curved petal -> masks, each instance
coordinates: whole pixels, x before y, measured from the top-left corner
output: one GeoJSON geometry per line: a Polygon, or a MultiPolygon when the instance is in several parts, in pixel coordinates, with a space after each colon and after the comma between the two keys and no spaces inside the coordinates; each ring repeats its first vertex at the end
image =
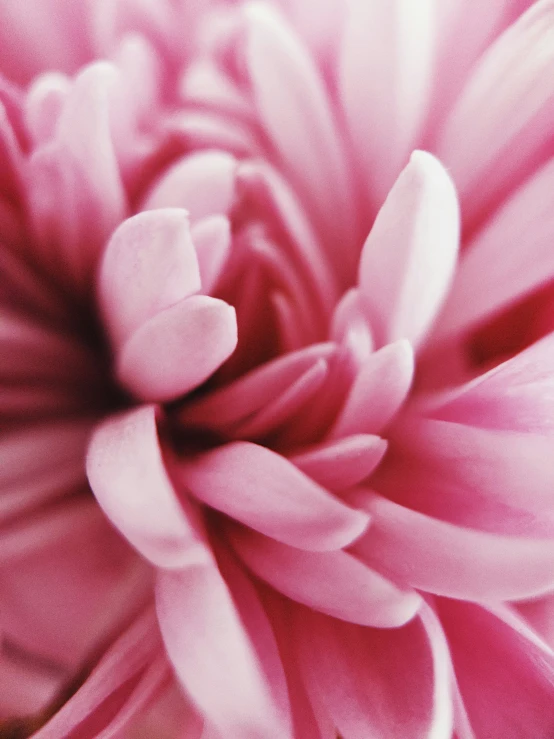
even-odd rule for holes
{"type": "Polygon", "coordinates": [[[554,653],[527,628],[500,610],[495,612],[473,604],[447,601],[439,598],[436,605],[449,642],[457,678],[467,714],[476,737],[496,736],[511,739],[527,736],[539,739],[550,739],[554,726],[554,653]]]}
{"type": "Polygon", "coordinates": [[[452,734],[452,704],[450,692],[451,665],[447,642],[439,622],[433,611],[426,604],[410,623],[397,630],[379,630],[363,628],[306,612],[298,620],[297,641],[299,645],[303,671],[310,687],[327,707],[341,735],[353,739],[366,739],[370,737],[389,739],[405,736],[411,739],[450,739],[452,734]]]}
{"type": "MultiPolygon", "coordinates": [[[[252,2],[245,9],[246,23],[245,58],[253,90],[253,98],[263,125],[292,177],[300,186],[327,230],[344,239],[345,245],[351,241],[354,218],[351,185],[345,163],[346,159],[326,91],[317,69],[302,43],[275,10],[267,4],[252,2]]],[[[337,269],[344,268],[345,254],[341,253],[341,258],[337,263],[337,269]]]]}
{"type": "Polygon", "coordinates": [[[143,210],[171,207],[186,208],[193,224],[203,218],[214,215],[228,215],[235,201],[236,174],[237,162],[234,157],[225,152],[215,150],[197,152],[184,157],[167,170],[153,187],[142,206],[143,210]]]}
{"type": "Polygon", "coordinates": [[[414,360],[413,349],[407,340],[401,340],[382,348],[367,357],[361,366],[350,388],[342,409],[329,433],[329,437],[334,439],[353,434],[366,433],[376,434],[380,432],[392,419],[407,398],[411,386],[414,370],[414,360]]]}
{"type": "Polygon", "coordinates": [[[201,289],[200,274],[194,246],[191,240],[186,210],[177,208],[158,210],[140,213],[126,220],[117,229],[106,246],[101,265],[98,286],[100,303],[113,341],[117,348],[142,325],[158,313],[201,289]]]}
{"type": "Polygon", "coordinates": [[[386,451],[387,441],[375,435],[365,434],[357,434],[342,438],[337,441],[332,441],[319,444],[305,450],[290,457],[290,461],[303,472],[319,484],[331,490],[344,490],[358,484],[368,477],[378,465],[386,451]]]}
{"type": "Polygon", "coordinates": [[[437,159],[428,153],[417,151],[412,154],[410,161],[395,183],[379,213],[363,248],[359,270],[360,295],[367,312],[371,327],[381,345],[404,338],[417,346],[424,338],[448,291],[456,264],[459,241],[459,208],[454,186],[447,172],[437,159]]]}
{"type": "Polygon", "coordinates": [[[207,721],[215,725],[226,739],[244,739],[248,737],[263,739],[283,739],[289,735],[273,702],[270,690],[254,649],[224,581],[213,561],[172,572],[162,571],[159,575],[156,590],[156,605],[162,636],[170,659],[182,684],[207,721]]]}
{"type": "Polygon", "coordinates": [[[191,236],[197,256],[200,273],[202,290],[203,294],[209,294],[217,283],[229,254],[231,246],[231,225],[228,218],[222,215],[213,215],[202,219],[195,224],[191,231],[191,236]]]}
{"type": "Polygon", "coordinates": [[[368,525],[369,517],[347,506],[311,480],[282,456],[264,447],[247,442],[233,442],[191,459],[175,461],[174,469],[176,478],[182,487],[210,506],[278,541],[307,550],[323,551],[342,548],[361,535],[368,525]]]}
{"type": "Polygon", "coordinates": [[[519,17],[489,48],[476,65],[471,76],[448,118],[438,145],[439,155],[451,172],[460,192],[465,220],[470,224],[478,217],[486,214],[506,189],[519,181],[540,158],[547,156],[554,113],[554,78],[551,72],[554,59],[554,47],[551,41],[554,24],[554,1],[541,0],[532,4],[529,10],[519,17]]]}
{"type": "Polygon", "coordinates": [[[57,739],[62,736],[72,739],[105,739],[122,734],[139,712],[144,709],[161,686],[170,679],[170,667],[164,657],[154,614],[149,611],[132,624],[106,653],[88,678],[79,689],[62,707],[46,725],[32,735],[38,739],[57,739]]]}
{"type": "Polygon", "coordinates": [[[156,410],[154,406],[145,406],[109,419],[97,428],[90,443],[87,458],[87,472],[90,484],[98,502],[111,521],[141,554],[159,567],[177,568],[195,561],[202,561],[207,555],[193,508],[178,500],[165,469],[158,438],[156,422],[156,410]]]}
{"type": "Polygon", "coordinates": [[[200,385],[231,355],[237,345],[237,330],[235,310],[224,301],[206,296],[192,296],[157,314],[141,326],[125,343],[117,359],[117,374],[121,382],[143,400],[156,401],[170,401],[200,385]]]}
{"type": "Polygon", "coordinates": [[[373,493],[360,493],[352,498],[372,515],[372,524],[368,533],[354,545],[354,552],[371,566],[402,583],[432,593],[465,600],[484,601],[521,599],[545,593],[554,587],[554,572],[552,566],[554,554],[554,540],[529,538],[497,534],[463,527],[431,517],[397,504],[373,493]]]}
{"type": "Polygon", "coordinates": [[[290,547],[253,532],[233,528],[229,533],[230,541],[241,558],[256,575],[289,598],[336,618],[362,625],[383,628],[396,627],[405,623],[413,617],[419,608],[421,600],[413,590],[402,590],[349,554],[343,551],[325,552],[309,552],[290,547]]]}

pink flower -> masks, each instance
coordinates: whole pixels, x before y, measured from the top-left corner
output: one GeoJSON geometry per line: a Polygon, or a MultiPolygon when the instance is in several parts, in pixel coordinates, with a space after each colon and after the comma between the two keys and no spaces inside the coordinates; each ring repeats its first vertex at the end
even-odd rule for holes
{"type": "Polygon", "coordinates": [[[451,739],[549,739],[554,733],[554,468],[552,460],[554,405],[554,252],[552,126],[554,115],[554,1],[410,3],[390,0],[243,2],[104,0],[19,3],[0,0],[0,341],[0,416],[4,433],[0,450],[0,736],[225,739],[451,739]]]}

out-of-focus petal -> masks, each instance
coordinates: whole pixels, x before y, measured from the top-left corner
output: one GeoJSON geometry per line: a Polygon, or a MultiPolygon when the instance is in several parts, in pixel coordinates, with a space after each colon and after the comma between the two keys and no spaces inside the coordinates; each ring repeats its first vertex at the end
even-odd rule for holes
{"type": "Polygon", "coordinates": [[[554,228],[554,218],[551,206],[551,194],[554,188],[554,162],[549,162],[509,199],[483,230],[478,233],[462,255],[451,289],[433,335],[435,341],[467,330],[551,280],[554,275],[554,259],[552,245],[552,235],[554,228]]]}
{"type": "Polygon", "coordinates": [[[554,17],[554,3],[550,0],[539,0],[499,37],[482,57],[447,120],[438,149],[439,155],[449,169],[460,192],[465,222],[470,226],[475,218],[484,215],[504,191],[518,182],[546,153],[554,118],[554,77],[551,72],[554,59],[554,47],[552,40],[554,17]]]}
{"type": "Polygon", "coordinates": [[[430,153],[414,152],[409,163],[397,180],[379,213],[362,251],[359,272],[360,294],[367,311],[372,330],[380,345],[405,337],[417,346],[424,338],[449,289],[457,260],[459,237],[459,210],[454,186],[444,167],[430,153]]]}
{"type": "Polygon", "coordinates": [[[143,210],[172,207],[185,208],[188,212],[192,223],[211,215],[227,215],[233,206],[236,196],[235,192],[237,163],[234,157],[223,151],[202,151],[185,156],[166,171],[154,185],[143,204],[143,210]]]}
{"type": "Polygon", "coordinates": [[[349,13],[342,42],[340,65],[340,92],[357,158],[361,165],[366,186],[374,204],[380,205],[408,158],[416,142],[426,115],[431,85],[432,62],[435,51],[436,10],[432,1],[426,0],[415,5],[408,0],[351,0],[348,6],[349,13]]]}

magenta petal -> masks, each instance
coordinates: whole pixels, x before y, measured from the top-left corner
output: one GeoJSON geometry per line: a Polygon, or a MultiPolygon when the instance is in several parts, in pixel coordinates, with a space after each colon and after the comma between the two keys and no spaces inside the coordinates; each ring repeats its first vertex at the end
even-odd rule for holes
{"type": "Polygon", "coordinates": [[[96,429],[90,443],[87,459],[87,472],[90,484],[101,507],[112,522],[140,553],[159,567],[181,567],[191,562],[203,561],[208,553],[196,526],[194,509],[183,502],[179,502],[166,472],[159,444],[156,422],[156,410],[154,406],[145,406],[107,420],[96,429]]]}
{"type": "Polygon", "coordinates": [[[373,567],[398,581],[427,592],[467,600],[484,601],[522,599],[542,594],[554,587],[554,572],[552,565],[554,554],[554,542],[550,539],[527,538],[519,536],[497,534],[455,525],[404,507],[373,493],[357,494],[353,499],[373,516],[370,531],[353,546],[356,554],[373,567]]]}
{"type": "Polygon", "coordinates": [[[344,504],[306,476],[282,456],[264,447],[247,442],[233,442],[189,460],[176,461],[175,469],[180,484],[203,502],[266,535],[286,544],[309,550],[323,551],[341,548],[348,545],[365,531],[369,518],[344,504]]]}
{"type": "Polygon", "coordinates": [[[237,341],[237,328],[234,308],[221,300],[205,296],[192,296],[157,314],[139,328],[125,343],[117,360],[117,373],[120,381],[142,399],[152,401],[170,401],[186,393],[206,380],[234,351],[237,341]]]}
{"type": "Polygon", "coordinates": [[[287,739],[288,734],[274,705],[269,687],[259,664],[256,652],[250,640],[227,587],[215,564],[210,562],[202,565],[194,565],[177,572],[161,572],[158,577],[156,592],[156,606],[163,639],[170,659],[182,684],[207,721],[215,725],[225,739],[244,739],[248,737],[259,739],[287,739]]]}
{"type": "Polygon", "coordinates": [[[449,642],[460,691],[475,737],[500,737],[507,739],[517,739],[526,736],[536,739],[551,739],[554,727],[554,652],[528,628],[505,608],[489,610],[474,604],[438,600],[437,607],[449,642]]]}
{"type": "Polygon", "coordinates": [[[334,441],[319,444],[294,455],[289,459],[293,464],[319,484],[331,490],[344,490],[360,483],[370,475],[380,462],[387,448],[387,442],[378,436],[367,434],[357,434],[334,441]]]}
{"type": "Polygon", "coordinates": [[[349,554],[343,551],[325,552],[309,552],[290,547],[251,531],[242,531],[237,528],[232,530],[229,535],[232,545],[249,568],[259,577],[291,599],[336,618],[362,625],[389,628],[404,624],[414,616],[420,606],[421,600],[415,592],[408,589],[402,590],[349,554]]]}
{"type": "Polygon", "coordinates": [[[198,263],[190,235],[186,210],[167,208],[138,214],[124,221],[113,234],[104,253],[99,278],[99,298],[112,340],[118,348],[137,329],[153,316],[199,290],[201,285],[198,263]]]}
{"type": "Polygon", "coordinates": [[[456,263],[459,239],[459,209],[454,185],[447,172],[438,160],[426,152],[417,151],[412,154],[410,161],[395,183],[379,213],[363,248],[359,271],[360,293],[376,337],[382,345],[405,337],[417,346],[424,338],[440,307],[450,286],[456,263]]]}
{"type": "Polygon", "coordinates": [[[408,737],[414,739],[452,739],[452,713],[450,689],[451,664],[446,639],[439,622],[433,611],[425,604],[416,618],[400,629],[391,631],[367,629],[305,612],[298,622],[298,640],[304,673],[311,688],[329,710],[341,735],[353,739],[408,737]]]}
{"type": "Polygon", "coordinates": [[[362,433],[377,434],[388,424],[404,402],[411,387],[414,369],[414,359],[412,347],[407,341],[397,341],[368,356],[363,363],[350,389],[344,405],[329,434],[332,438],[362,433]]]}
{"type": "Polygon", "coordinates": [[[152,613],[148,612],[131,625],[107,652],[82,686],[63,706],[49,722],[33,736],[39,739],[58,739],[63,736],[67,739],[92,739],[96,737],[123,736],[136,715],[144,710],[158,690],[170,677],[169,665],[164,657],[156,623],[152,613]]]}

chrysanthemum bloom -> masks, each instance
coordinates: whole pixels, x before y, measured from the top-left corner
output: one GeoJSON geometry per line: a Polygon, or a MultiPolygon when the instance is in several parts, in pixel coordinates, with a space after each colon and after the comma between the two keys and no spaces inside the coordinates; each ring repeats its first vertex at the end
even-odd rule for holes
{"type": "Polygon", "coordinates": [[[36,0],[31,4],[0,1],[0,299],[1,455],[0,478],[0,737],[218,739],[548,739],[554,736],[554,360],[554,159],[554,1],[313,0],[222,4],[165,0],[36,0]]]}

